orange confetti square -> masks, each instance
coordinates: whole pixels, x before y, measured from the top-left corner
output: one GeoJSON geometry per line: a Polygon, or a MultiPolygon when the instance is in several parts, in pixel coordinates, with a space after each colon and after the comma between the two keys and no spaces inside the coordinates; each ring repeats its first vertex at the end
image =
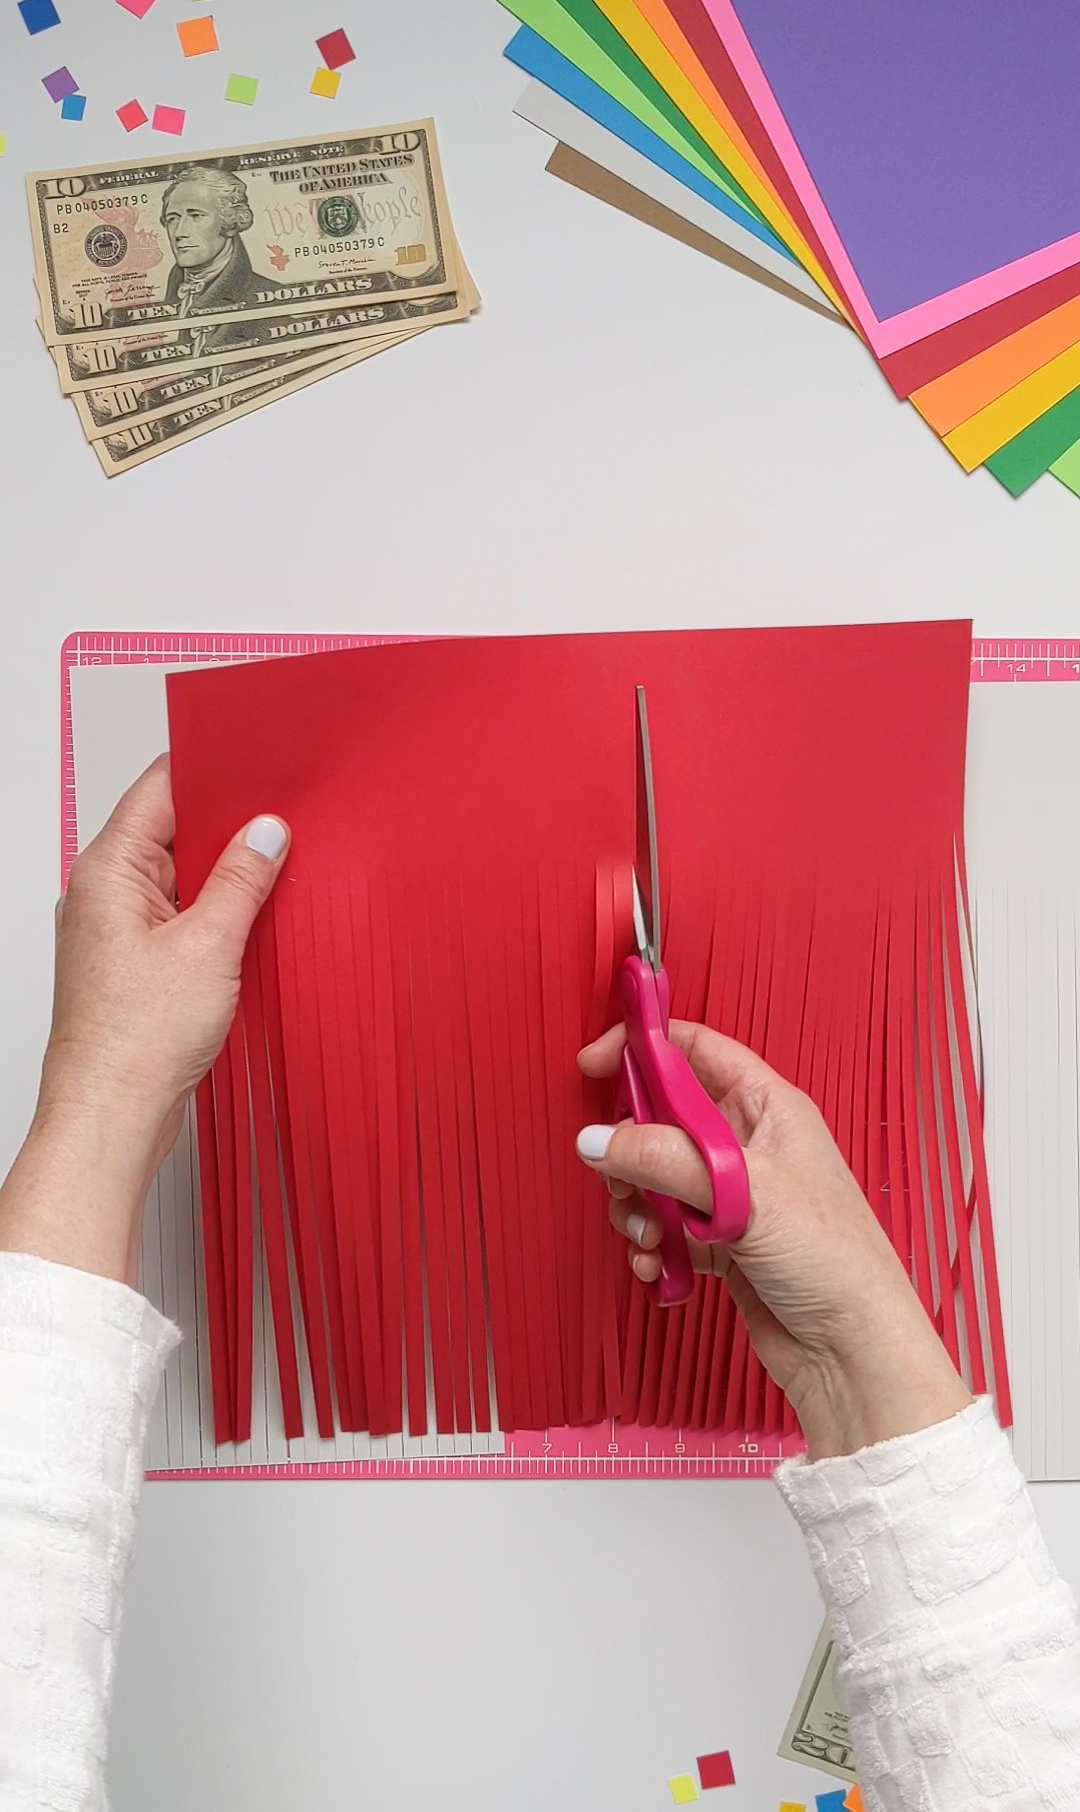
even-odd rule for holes
{"type": "Polygon", "coordinates": [[[186,58],[218,50],[219,43],[213,14],[209,14],[178,22],[176,28],[181,47],[186,58]]]}
{"type": "Polygon", "coordinates": [[[851,1789],[844,1803],[845,1812],[865,1812],[864,1802],[860,1787],[856,1783],[851,1789]]]}

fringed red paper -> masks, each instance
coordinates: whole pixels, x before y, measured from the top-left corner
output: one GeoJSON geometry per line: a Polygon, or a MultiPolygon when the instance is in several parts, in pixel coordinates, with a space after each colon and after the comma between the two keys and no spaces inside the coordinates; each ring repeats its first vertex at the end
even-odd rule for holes
{"type": "Polygon", "coordinates": [[[615,977],[630,944],[630,867],[634,845],[634,686],[647,685],[667,915],[664,952],[677,1016],[708,1021],[751,1045],[816,1098],[954,1357],[1010,1417],[973,1037],[962,836],[970,633],[965,623],[424,642],[173,675],[169,681],[180,899],[189,901],[236,826],[266,810],[288,818],[294,837],[286,868],[249,944],[237,1024],[197,1102],[216,1439],[242,1441],[250,1433],[254,1240],[262,1237],[286,1433],[303,1431],[298,1340],[303,1342],[319,1430],[460,1431],[580,1426],[611,1416],[645,1425],[791,1433],[794,1417],[759,1364],[722,1283],[702,1280],[685,1308],[655,1311],[630,1275],[597,1185],[572,1152],[578,1125],[610,1115],[610,1093],[579,1079],[575,1051],[615,1016],[615,977]]]}

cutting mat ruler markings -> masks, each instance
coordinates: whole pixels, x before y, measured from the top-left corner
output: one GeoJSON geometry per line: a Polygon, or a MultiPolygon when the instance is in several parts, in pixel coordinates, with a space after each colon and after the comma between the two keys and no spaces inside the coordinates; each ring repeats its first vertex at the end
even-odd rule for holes
{"type": "MultiPolygon", "coordinates": [[[[278,1465],[241,1465],[153,1472],[152,1478],[252,1479],[657,1478],[763,1478],[771,1475],[779,1459],[798,1450],[798,1440],[761,1442],[739,1434],[719,1438],[674,1430],[639,1430],[607,1424],[595,1428],[506,1435],[504,1453],[427,1455],[419,1457],[295,1462],[278,1465]]],[[[137,665],[220,664],[372,646],[401,638],[381,636],[159,633],[95,631],[72,634],[61,650],[61,869],[65,877],[78,848],[74,759],[69,678],[72,667],[137,665]]],[[[972,683],[1080,681],[1080,641],[975,639],[972,646],[972,683]]]]}
{"type": "Polygon", "coordinates": [[[230,1480],[280,1478],[331,1479],[480,1478],[688,1478],[717,1477],[770,1478],[779,1460],[800,1450],[800,1443],[793,1439],[780,1449],[770,1442],[767,1452],[753,1443],[755,1454],[742,1455],[738,1437],[711,1443],[711,1451],[680,1456],[672,1452],[670,1431],[653,1431],[648,1451],[638,1455],[610,1456],[605,1448],[590,1453],[586,1445],[595,1432],[588,1429],[577,1453],[543,1454],[534,1437],[507,1437],[505,1454],[427,1456],[414,1459],[384,1459],[298,1463],[276,1466],[223,1466],[201,1471],[149,1472],[148,1478],[200,1478],[230,1480]]]}
{"type": "Polygon", "coordinates": [[[1024,641],[986,639],[974,639],[972,647],[972,681],[1054,682],[1080,680],[1080,640],[1057,641],[1044,640],[1024,641]]]}

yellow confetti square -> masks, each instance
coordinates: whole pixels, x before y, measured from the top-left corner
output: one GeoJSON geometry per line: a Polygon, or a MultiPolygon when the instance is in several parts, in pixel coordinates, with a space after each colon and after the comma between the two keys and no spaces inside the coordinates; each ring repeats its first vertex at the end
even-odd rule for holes
{"type": "Polygon", "coordinates": [[[700,1798],[696,1782],[691,1774],[684,1774],[669,1778],[669,1787],[674,1804],[685,1804],[695,1802],[700,1798]]]}
{"type": "Polygon", "coordinates": [[[0,156],[3,156],[6,150],[6,134],[0,131],[0,156]]]}
{"type": "Polygon", "coordinates": [[[315,72],[311,86],[311,93],[326,98],[336,98],[340,82],[340,71],[319,67],[315,72]]]}
{"type": "Polygon", "coordinates": [[[806,1804],[802,1802],[782,1802],[778,1812],[807,1812],[806,1804]]]}

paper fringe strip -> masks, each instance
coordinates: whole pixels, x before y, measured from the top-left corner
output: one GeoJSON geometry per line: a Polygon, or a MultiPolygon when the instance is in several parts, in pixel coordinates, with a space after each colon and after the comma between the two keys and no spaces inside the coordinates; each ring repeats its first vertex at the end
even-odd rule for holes
{"type": "MultiPolygon", "coordinates": [[[[224,1053],[197,1099],[217,1440],[249,1438],[256,1198],[268,1277],[286,1434],[304,1432],[293,1294],[298,1297],[320,1431],[427,1432],[430,1382],[439,1432],[490,1430],[496,1396],[503,1429],[584,1426],[610,1417],[645,1426],[792,1434],[795,1418],[756,1358],[723,1282],[703,1277],[684,1309],[653,1310],[607,1226],[601,1189],[576,1159],[567,1129],[611,1109],[577,1077],[572,1053],[617,1016],[613,982],[630,937],[630,870],[600,872],[590,899],[572,874],[559,878],[557,910],[542,910],[540,874],[487,925],[481,962],[460,891],[429,897],[336,875],[317,892],[294,885],[259,922],[246,959],[241,1006],[224,1053]],[[564,927],[586,912],[595,918],[595,961],[587,973],[564,927]],[[517,1066],[514,1124],[501,1115],[499,1076],[517,1066]]],[[[975,1061],[965,996],[968,938],[958,887],[927,876],[913,898],[882,898],[870,923],[835,914],[826,928],[809,897],[768,895],[733,877],[705,922],[697,901],[672,901],[674,1014],[716,1026],[755,1048],[814,1098],[905,1262],[955,1364],[1010,1417],[975,1061]]]]}

